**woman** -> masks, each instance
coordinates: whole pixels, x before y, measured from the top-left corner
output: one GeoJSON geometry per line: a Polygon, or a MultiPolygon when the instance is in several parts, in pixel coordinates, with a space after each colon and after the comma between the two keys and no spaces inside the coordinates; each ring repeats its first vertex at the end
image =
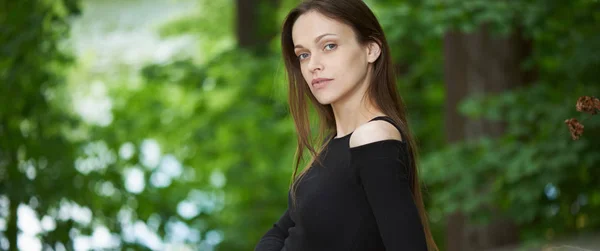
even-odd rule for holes
{"type": "Polygon", "coordinates": [[[256,246],[256,251],[335,250],[395,250],[437,250],[430,232],[424,208],[417,174],[415,145],[409,131],[403,104],[397,93],[389,47],[381,27],[373,13],[361,0],[314,0],[303,2],[289,13],[284,23],[281,40],[289,84],[289,96],[290,108],[298,133],[298,148],[295,168],[289,194],[288,208],[277,222],[264,235],[256,246]],[[305,97],[309,98],[320,118],[320,139],[329,134],[316,150],[310,144],[310,127],[305,97]],[[295,178],[298,166],[302,158],[304,148],[309,150],[312,157],[308,166],[295,178]]]}

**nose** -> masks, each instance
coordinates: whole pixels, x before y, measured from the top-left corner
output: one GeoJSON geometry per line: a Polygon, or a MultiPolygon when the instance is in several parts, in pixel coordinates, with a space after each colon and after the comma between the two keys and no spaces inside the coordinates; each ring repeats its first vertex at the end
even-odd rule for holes
{"type": "Polygon", "coordinates": [[[323,66],[318,57],[319,56],[313,55],[310,56],[308,64],[308,68],[311,73],[313,73],[318,70],[321,71],[323,70],[323,66]]]}

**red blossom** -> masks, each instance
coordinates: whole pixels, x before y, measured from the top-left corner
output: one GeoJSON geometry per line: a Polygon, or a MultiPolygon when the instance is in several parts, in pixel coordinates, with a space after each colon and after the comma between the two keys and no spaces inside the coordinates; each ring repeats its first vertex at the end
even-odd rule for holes
{"type": "Polygon", "coordinates": [[[584,127],[577,119],[573,118],[565,120],[565,122],[568,126],[572,136],[573,140],[577,140],[582,135],[584,127]]]}
{"type": "Polygon", "coordinates": [[[576,107],[577,111],[582,112],[588,113],[593,115],[597,113],[600,109],[600,101],[598,98],[587,96],[582,96],[577,100],[576,107]]]}

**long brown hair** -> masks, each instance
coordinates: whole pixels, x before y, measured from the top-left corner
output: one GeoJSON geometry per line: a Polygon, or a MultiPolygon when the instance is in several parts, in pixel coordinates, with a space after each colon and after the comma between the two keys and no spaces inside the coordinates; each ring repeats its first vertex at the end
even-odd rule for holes
{"type": "Polygon", "coordinates": [[[326,145],[334,137],[328,136],[336,133],[335,119],[331,105],[323,105],[319,103],[310,91],[300,69],[299,61],[294,52],[294,45],[292,37],[292,27],[299,16],[310,11],[316,11],[328,17],[349,25],[353,29],[360,44],[365,45],[371,42],[377,42],[381,48],[380,57],[373,63],[372,76],[368,89],[365,94],[367,99],[398,124],[403,133],[403,139],[409,146],[410,163],[409,172],[410,185],[414,201],[417,206],[425,234],[429,250],[438,250],[431,233],[422,197],[417,168],[418,157],[416,144],[410,132],[406,118],[405,106],[396,88],[396,80],[389,47],[382,28],[375,16],[365,3],[361,0],[311,0],[303,2],[289,12],[283,24],[281,38],[282,53],[284,59],[289,86],[288,95],[290,110],[296,127],[298,144],[295,155],[295,165],[290,186],[292,199],[295,204],[295,189],[300,180],[312,166],[314,161],[320,162],[318,157],[326,145]],[[314,107],[319,118],[319,130],[316,138],[312,138],[311,128],[308,111],[309,100],[314,107]],[[296,177],[299,166],[303,158],[305,148],[310,152],[310,161],[300,174],[296,177]],[[315,139],[319,144],[318,150],[313,145],[315,139]]]}

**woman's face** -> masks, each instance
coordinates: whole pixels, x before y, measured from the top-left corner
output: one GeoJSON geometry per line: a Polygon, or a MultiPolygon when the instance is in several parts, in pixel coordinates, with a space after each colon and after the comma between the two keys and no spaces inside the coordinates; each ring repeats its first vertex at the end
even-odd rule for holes
{"type": "Polygon", "coordinates": [[[315,11],[311,11],[299,16],[292,28],[292,36],[295,54],[300,63],[302,74],[312,93],[321,104],[330,104],[356,94],[363,95],[356,90],[365,90],[368,82],[369,63],[375,61],[373,45],[364,46],[359,43],[353,30],[350,26],[325,16],[315,11]]]}

